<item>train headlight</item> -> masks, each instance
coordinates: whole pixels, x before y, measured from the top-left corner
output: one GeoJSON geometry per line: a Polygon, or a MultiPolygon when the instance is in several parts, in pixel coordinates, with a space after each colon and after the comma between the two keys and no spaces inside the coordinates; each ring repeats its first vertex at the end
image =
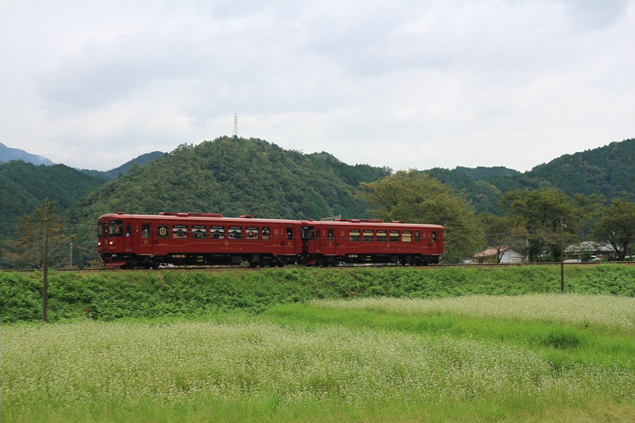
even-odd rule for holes
{"type": "Polygon", "coordinates": [[[110,245],[114,245],[114,241],[110,241],[109,244],[110,245]]]}

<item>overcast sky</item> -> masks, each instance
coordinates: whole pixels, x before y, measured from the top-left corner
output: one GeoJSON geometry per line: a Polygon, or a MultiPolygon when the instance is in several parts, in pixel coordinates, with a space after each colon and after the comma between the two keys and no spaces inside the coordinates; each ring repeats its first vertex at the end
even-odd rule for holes
{"type": "Polygon", "coordinates": [[[3,0],[0,5],[0,142],[74,167],[109,170],[139,155],[155,150],[170,151],[181,143],[198,143],[234,133],[234,113],[238,114],[238,135],[257,138],[307,153],[326,150],[348,164],[363,163],[395,169],[501,165],[524,171],[564,154],[587,150],[635,136],[635,2],[631,1],[265,1],[47,1],[3,0]]]}

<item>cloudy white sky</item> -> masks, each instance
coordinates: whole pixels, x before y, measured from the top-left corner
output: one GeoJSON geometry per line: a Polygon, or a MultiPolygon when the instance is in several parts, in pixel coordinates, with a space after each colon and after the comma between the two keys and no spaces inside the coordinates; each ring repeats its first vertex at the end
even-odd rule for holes
{"type": "Polygon", "coordinates": [[[258,138],[304,152],[327,151],[349,164],[364,163],[396,169],[502,165],[524,171],[561,155],[591,149],[635,136],[635,1],[483,1],[169,1],[50,1],[3,0],[0,4],[0,142],[75,167],[108,170],[148,151],[170,151],[181,143],[197,143],[233,133],[235,112],[239,116],[238,135],[258,138]]]}

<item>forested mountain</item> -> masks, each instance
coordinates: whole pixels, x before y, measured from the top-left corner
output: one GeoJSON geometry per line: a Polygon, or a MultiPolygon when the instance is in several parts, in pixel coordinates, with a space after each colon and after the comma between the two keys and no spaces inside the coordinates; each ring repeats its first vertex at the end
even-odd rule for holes
{"type": "Polygon", "coordinates": [[[156,151],[144,154],[114,169],[107,171],[102,171],[83,169],[80,171],[89,175],[111,181],[117,179],[119,176],[128,172],[134,164],[143,165],[147,164],[165,155],[165,152],[156,151]]]}
{"type": "Polygon", "coordinates": [[[245,214],[269,218],[319,218],[337,215],[348,217],[367,217],[366,205],[354,196],[357,183],[377,180],[388,174],[389,170],[362,165],[349,166],[328,155],[322,154],[306,155],[299,152],[286,150],[263,140],[223,137],[196,145],[184,145],[143,167],[133,166],[128,173],[102,187],[101,197],[95,192],[83,200],[73,213],[76,219],[94,219],[100,214],[115,211],[134,213],[157,213],[161,211],[216,212],[229,216],[245,214]]]}
{"type": "Polygon", "coordinates": [[[619,142],[614,142],[604,147],[559,157],[551,162],[534,167],[528,174],[531,178],[547,180],[553,185],[561,189],[570,196],[576,194],[601,194],[610,199],[618,198],[626,196],[632,198],[635,193],[635,138],[619,142]]]}
{"type": "Polygon", "coordinates": [[[58,203],[58,210],[62,212],[66,210],[79,199],[85,197],[88,193],[102,184],[105,180],[86,175],[65,165],[55,165],[51,166],[35,165],[21,161],[12,161],[0,165],[1,184],[0,191],[0,213],[1,217],[0,234],[7,235],[13,232],[17,219],[24,214],[31,213],[46,197],[58,203]]]}
{"type": "Polygon", "coordinates": [[[608,203],[613,199],[627,197],[633,198],[635,194],[635,138],[619,142],[615,142],[603,147],[560,157],[524,173],[502,167],[487,168],[483,167],[473,168],[458,167],[452,170],[436,168],[424,171],[460,192],[464,192],[472,202],[478,212],[501,213],[498,205],[502,195],[511,190],[528,188],[549,187],[558,188],[570,196],[577,194],[602,194],[608,203]]]}

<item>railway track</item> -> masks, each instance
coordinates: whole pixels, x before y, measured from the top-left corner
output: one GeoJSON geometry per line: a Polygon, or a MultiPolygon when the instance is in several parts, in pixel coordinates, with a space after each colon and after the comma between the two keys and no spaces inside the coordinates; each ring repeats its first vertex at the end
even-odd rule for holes
{"type": "MultiPolygon", "coordinates": [[[[139,268],[135,269],[103,268],[79,269],[75,268],[51,268],[50,271],[61,272],[91,273],[98,272],[138,272],[142,271],[153,272],[196,271],[212,272],[233,271],[242,271],[249,272],[269,270],[274,269],[270,267],[223,266],[222,266],[172,266],[168,267],[161,267],[157,269],[145,269],[139,268]]],[[[533,266],[559,266],[562,264],[558,262],[556,263],[534,263],[512,264],[451,264],[419,265],[379,264],[348,264],[329,267],[333,269],[372,268],[402,268],[431,269],[447,267],[462,268],[499,268],[533,266]]],[[[586,263],[564,263],[564,267],[583,266],[595,266],[605,264],[615,264],[631,266],[635,266],[635,262],[590,262],[586,263]]],[[[5,272],[13,272],[28,273],[42,271],[38,269],[0,269],[0,273],[5,272]]],[[[283,267],[288,269],[311,268],[319,268],[317,266],[287,265],[283,267]]]]}

